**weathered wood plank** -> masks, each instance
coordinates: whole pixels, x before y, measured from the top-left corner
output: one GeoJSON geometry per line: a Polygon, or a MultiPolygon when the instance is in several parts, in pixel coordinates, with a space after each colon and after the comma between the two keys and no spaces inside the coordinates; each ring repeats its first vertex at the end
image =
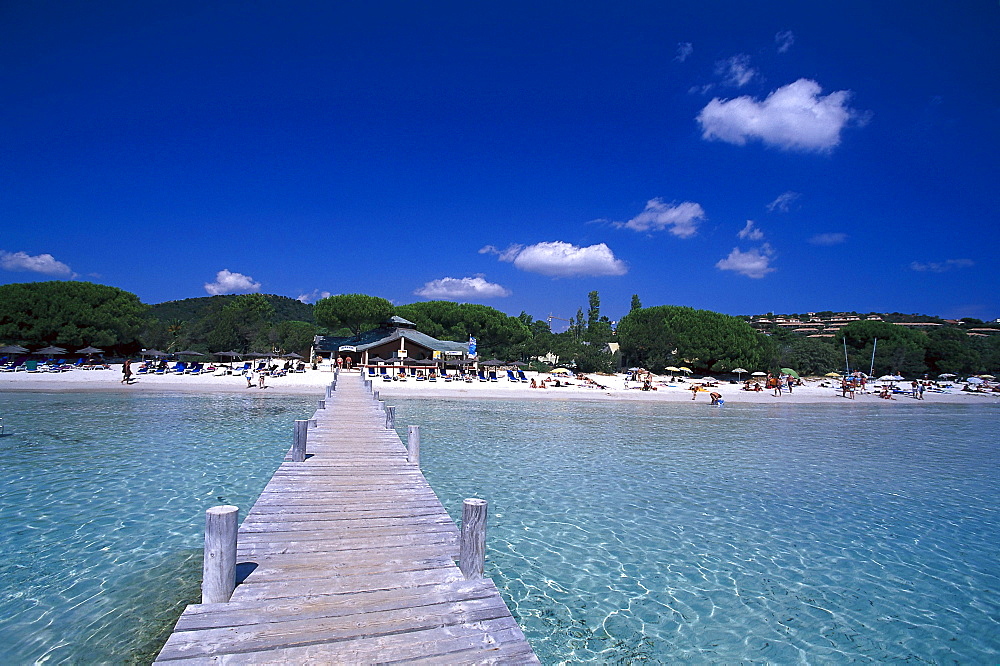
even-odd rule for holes
{"type": "Polygon", "coordinates": [[[237,568],[252,569],[227,603],[191,605],[185,610],[157,660],[221,664],[326,662],[345,663],[539,663],[491,580],[467,581],[453,561],[458,555],[459,531],[417,467],[407,462],[407,449],[394,431],[384,429],[385,415],[356,382],[343,380],[313,417],[317,426],[307,430],[306,461],[292,463],[288,454],[239,529],[237,568]]]}

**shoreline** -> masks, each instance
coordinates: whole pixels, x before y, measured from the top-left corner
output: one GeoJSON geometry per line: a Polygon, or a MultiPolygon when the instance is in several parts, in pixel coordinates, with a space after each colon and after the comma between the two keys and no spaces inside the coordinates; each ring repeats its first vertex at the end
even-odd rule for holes
{"type": "MultiPolygon", "coordinates": [[[[0,373],[0,392],[17,391],[67,393],[92,392],[162,392],[307,395],[318,394],[332,381],[333,374],[326,368],[291,374],[285,377],[266,377],[266,389],[245,386],[245,377],[238,375],[139,375],[128,385],[121,384],[120,364],[109,370],[75,370],[63,373],[0,373]]],[[[658,380],[656,390],[645,391],[626,387],[624,374],[591,376],[605,388],[586,387],[571,379],[568,386],[531,389],[527,384],[510,382],[505,378],[496,382],[431,382],[412,379],[402,382],[373,379],[373,388],[385,397],[473,400],[552,400],[671,403],[684,402],[710,403],[709,390],[702,389],[692,401],[691,381],[668,383],[665,378],[658,380]]],[[[874,403],[891,405],[956,404],[991,404],[1000,394],[963,392],[957,386],[949,393],[925,393],[925,400],[917,400],[906,394],[896,394],[892,400],[880,399],[876,392],[857,394],[854,400],[842,397],[829,381],[808,381],[790,393],[773,396],[772,391],[750,392],[740,390],[740,385],[721,382],[710,390],[720,392],[727,404],[843,404],[874,403]]],[[[341,381],[359,381],[358,371],[341,371],[341,381]]],[[[542,378],[548,374],[527,373],[529,377],[542,378]]]]}

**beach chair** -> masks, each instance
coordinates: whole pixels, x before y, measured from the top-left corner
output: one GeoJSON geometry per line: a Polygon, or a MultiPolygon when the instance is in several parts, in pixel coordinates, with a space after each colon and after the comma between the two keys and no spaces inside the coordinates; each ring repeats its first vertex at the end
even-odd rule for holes
{"type": "Polygon", "coordinates": [[[199,375],[203,373],[204,363],[194,363],[186,372],[186,374],[199,375]]]}
{"type": "Polygon", "coordinates": [[[24,359],[18,359],[8,365],[4,369],[5,372],[12,372],[21,371],[25,370],[24,363],[24,359]]]}
{"type": "Polygon", "coordinates": [[[489,381],[492,382],[498,382],[497,374],[495,370],[491,370],[489,373],[489,381]]]}
{"type": "Polygon", "coordinates": [[[447,373],[445,369],[443,368],[442,368],[440,373],[442,378],[445,382],[450,382],[453,380],[453,376],[451,374],[447,373]]]}
{"type": "Polygon", "coordinates": [[[525,375],[524,371],[522,370],[517,370],[517,373],[516,373],[518,377],[520,382],[527,383],[529,382],[529,380],[525,375]]]}
{"type": "Polygon", "coordinates": [[[481,382],[487,382],[489,381],[485,374],[483,370],[480,369],[478,372],[478,380],[481,382]]]}
{"type": "Polygon", "coordinates": [[[39,361],[35,360],[30,360],[25,362],[24,368],[27,372],[32,373],[40,372],[43,371],[39,369],[39,361]]]}
{"type": "Polygon", "coordinates": [[[428,381],[431,382],[436,382],[437,380],[437,373],[433,371],[431,371],[428,376],[428,381]]]}
{"type": "Polygon", "coordinates": [[[376,375],[375,368],[370,366],[369,366],[367,370],[368,370],[368,374],[370,378],[374,378],[376,375]]]}
{"type": "Polygon", "coordinates": [[[174,373],[183,374],[187,366],[186,362],[176,362],[172,368],[168,367],[166,371],[168,373],[174,373]]]}
{"type": "Polygon", "coordinates": [[[513,371],[514,370],[509,369],[506,371],[508,379],[511,382],[520,383],[520,381],[515,375],[513,371]]]}
{"type": "Polygon", "coordinates": [[[252,366],[252,362],[245,362],[242,368],[233,371],[233,374],[237,374],[242,375],[246,374],[251,371],[252,366]]]}
{"type": "Polygon", "coordinates": [[[385,367],[381,367],[379,373],[383,381],[391,381],[391,376],[387,373],[387,369],[385,367]]]}

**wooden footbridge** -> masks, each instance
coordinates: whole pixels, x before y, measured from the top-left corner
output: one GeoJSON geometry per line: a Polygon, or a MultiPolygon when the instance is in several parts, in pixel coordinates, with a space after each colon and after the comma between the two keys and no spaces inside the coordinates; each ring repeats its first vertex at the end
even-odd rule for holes
{"type": "Polygon", "coordinates": [[[462,535],[420,472],[411,429],[409,452],[390,425],[395,413],[373,398],[370,383],[348,374],[331,384],[312,421],[296,421],[296,443],[236,532],[236,507],[216,507],[207,514],[204,602],[185,609],[156,661],[190,661],[202,663],[539,663],[492,581],[481,577],[481,545],[476,549],[475,524],[485,521],[485,502],[478,515],[468,499],[462,535]],[[237,541],[234,552],[227,552],[229,539],[237,541]],[[462,568],[455,564],[461,548],[462,568]]]}

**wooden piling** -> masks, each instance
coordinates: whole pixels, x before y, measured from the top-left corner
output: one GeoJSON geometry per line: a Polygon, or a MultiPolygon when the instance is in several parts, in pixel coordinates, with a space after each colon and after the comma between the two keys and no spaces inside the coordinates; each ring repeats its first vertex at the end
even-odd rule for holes
{"type": "Polygon", "coordinates": [[[386,429],[394,429],[395,414],[396,406],[385,406],[385,412],[386,416],[385,425],[386,429]]]}
{"type": "Polygon", "coordinates": [[[224,603],[229,601],[235,588],[238,518],[238,507],[229,505],[211,507],[206,513],[202,592],[202,603],[224,603]]]}
{"type": "Polygon", "coordinates": [[[326,400],[318,400],[318,409],[322,410],[326,409],[326,400]]]}
{"type": "Polygon", "coordinates": [[[408,425],[407,447],[408,455],[408,462],[419,466],[420,462],[420,426],[416,425],[408,425]]]}
{"type": "Polygon", "coordinates": [[[467,580],[482,579],[485,565],[485,556],[487,509],[487,501],[479,498],[469,498],[464,500],[460,544],[460,550],[459,567],[467,580]]]}
{"type": "Polygon", "coordinates": [[[309,420],[295,420],[293,445],[291,453],[291,458],[292,462],[304,462],[306,455],[307,434],[310,423],[309,420]]]}

